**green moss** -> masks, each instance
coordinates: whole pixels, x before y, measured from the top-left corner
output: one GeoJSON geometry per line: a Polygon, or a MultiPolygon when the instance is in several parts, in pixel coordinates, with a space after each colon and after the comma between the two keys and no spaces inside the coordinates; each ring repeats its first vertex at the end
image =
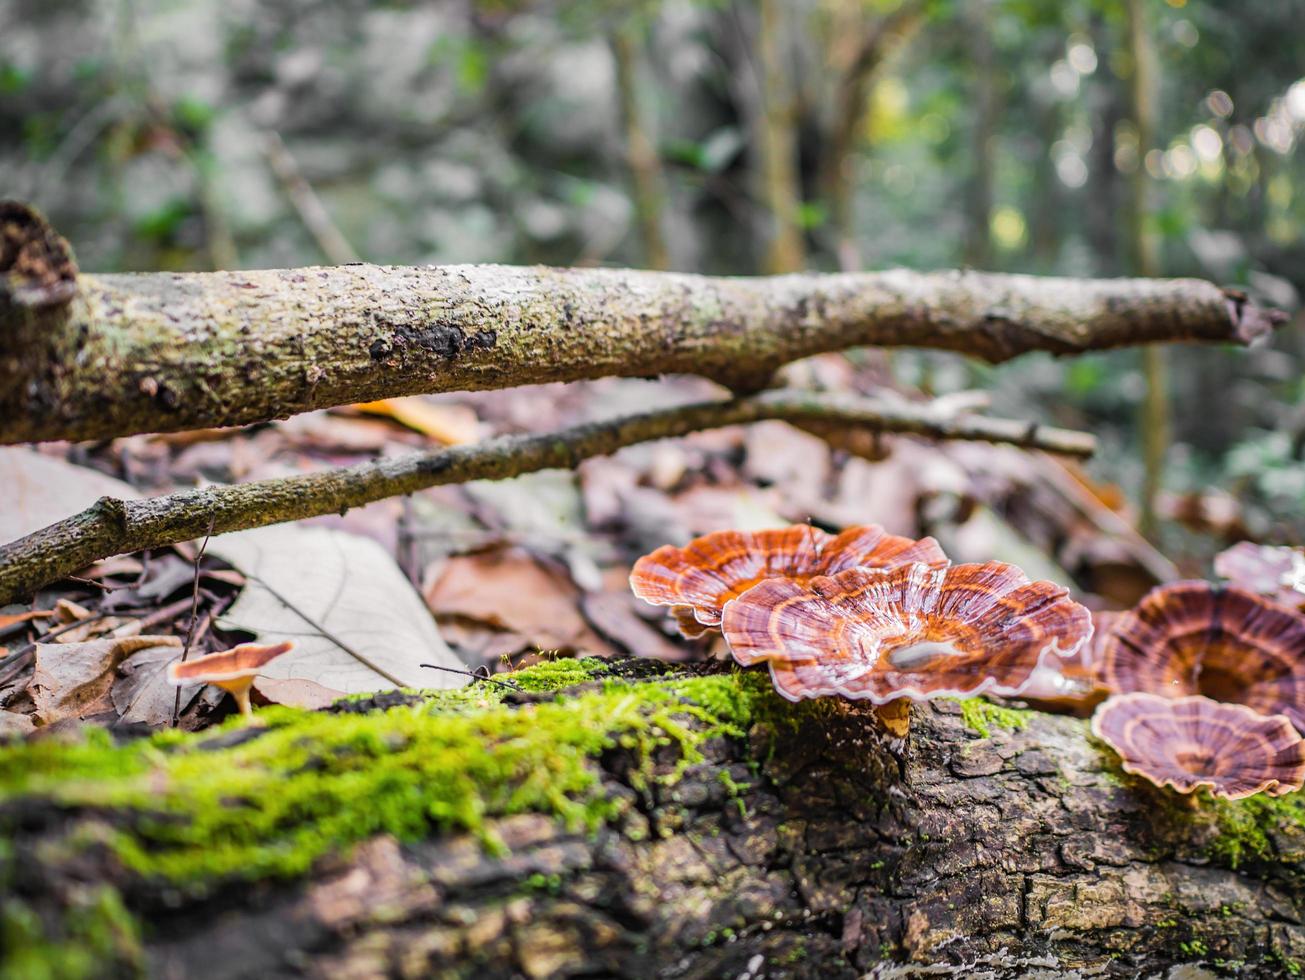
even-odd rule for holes
{"type": "Polygon", "coordinates": [[[1000,706],[980,697],[976,698],[957,699],[961,709],[962,718],[966,726],[983,738],[990,738],[994,729],[1016,731],[1024,729],[1031,721],[1035,712],[1025,709],[1018,709],[1000,706]]]}
{"type": "Polygon", "coordinates": [[[740,817],[746,820],[748,816],[746,803],[742,795],[751,787],[751,783],[738,783],[727,770],[722,769],[718,774],[718,779],[724,787],[737,807],[740,817]]]}
{"type": "Polygon", "coordinates": [[[1203,796],[1199,812],[1203,819],[1213,820],[1218,835],[1209,847],[1215,855],[1224,859],[1234,868],[1248,860],[1278,860],[1277,852],[1269,835],[1270,830],[1305,832],[1305,791],[1271,798],[1263,794],[1237,801],[1225,801],[1203,796]]]}
{"type": "MultiPolygon", "coordinates": [[[[478,684],[384,711],[330,714],[272,707],[256,714],[261,735],[241,742],[239,720],[199,735],[168,733],[116,747],[105,733],[92,730],[76,745],[47,740],[0,747],[0,800],[40,795],[68,807],[91,807],[104,823],[97,835],[132,871],[199,888],[215,880],[303,874],[321,856],[382,832],[411,840],[435,831],[464,830],[478,834],[491,849],[500,846],[488,824],[490,818],[524,812],[551,813],[576,828],[594,828],[618,815],[621,805],[601,793],[593,759],[606,750],[621,746],[636,758],[635,787],[644,788],[655,779],[670,783],[701,757],[698,746],[713,736],[741,736],[752,721],[784,711],[761,674],[739,672],[687,679],[626,682],[599,679],[600,687],[543,703],[515,706],[502,703],[509,687],[478,684]],[[667,744],[676,747],[678,763],[673,772],[653,775],[652,754],[667,744]]],[[[602,662],[558,660],[502,677],[527,690],[545,693],[599,676],[602,662]]]]}
{"type": "Polygon", "coordinates": [[[58,926],[50,926],[23,901],[13,898],[0,901],[0,980],[75,980],[108,974],[138,974],[142,972],[143,961],[137,925],[114,888],[102,886],[72,896],[70,906],[58,926]]]}

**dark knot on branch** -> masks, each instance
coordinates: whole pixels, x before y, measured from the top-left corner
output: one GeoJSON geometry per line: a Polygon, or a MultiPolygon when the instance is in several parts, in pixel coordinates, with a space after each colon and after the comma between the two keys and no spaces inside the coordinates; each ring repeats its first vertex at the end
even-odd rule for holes
{"type": "Polygon", "coordinates": [[[69,245],[50,225],[44,216],[29,206],[13,201],[0,201],[0,303],[31,309],[42,309],[64,305],[75,296],[78,270],[69,245]]]}

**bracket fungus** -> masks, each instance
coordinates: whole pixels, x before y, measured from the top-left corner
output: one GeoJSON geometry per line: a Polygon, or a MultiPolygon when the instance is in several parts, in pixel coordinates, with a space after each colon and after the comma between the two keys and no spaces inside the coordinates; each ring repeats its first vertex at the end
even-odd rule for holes
{"type": "Polygon", "coordinates": [[[1171,698],[1140,692],[1112,696],[1098,708],[1091,721],[1092,732],[1119,753],[1124,771],[1143,777],[1161,788],[1168,786],[1180,793],[1191,793],[1204,786],[1216,797],[1239,799],[1263,792],[1275,796],[1299,790],[1305,780],[1305,742],[1285,715],[1264,715],[1243,705],[1224,703],[1199,695],[1171,698]]]}
{"type": "Polygon", "coordinates": [[[178,686],[199,683],[205,683],[218,686],[232,695],[242,715],[251,717],[250,692],[254,679],[265,665],[293,648],[293,642],[286,641],[273,645],[249,643],[239,645],[229,650],[210,654],[188,661],[175,661],[168,666],[167,675],[170,682],[178,686]]]}
{"type": "Polygon", "coordinates": [[[1260,595],[1296,610],[1305,610],[1305,549],[1299,548],[1262,545],[1244,541],[1225,550],[1215,557],[1214,568],[1217,575],[1235,586],[1260,595]]]}
{"type": "Polygon", "coordinates": [[[637,560],[629,578],[634,594],[652,605],[670,606],[682,633],[690,638],[720,627],[724,605],[758,583],[776,577],[801,583],[856,567],[889,568],[916,562],[938,567],[949,562],[934,538],[913,539],[890,534],[878,525],[855,526],[834,536],[809,525],[795,525],[781,529],[754,531],[723,530],[698,537],[683,547],[666,545],[637,560]]]}
{"type": "Polygon", "coordinates": [[[776,688],[791,701],[834,694],[883,704],[903,698],[917,699],[984,694],[1019,695],[1045,657],[1071,658],[1091,637],[1090,611],[1070,598],[1066,589],[1047,581],[1031,582],[1019,568],[999,561],[939,567],[916,563],[891,569],[852,569],[803,583],[787,579],[765,580],[725,606],[722,628],[736,660],[744,665],[768,662],[776,688]]]}
{"type": "Polygon", "coordinates": [[[1219,701],[1239,703],[1266,715],[1285,714],[1299,730],[1305,730],[1305,616],[1239,588],[1223,587],[1205,581],[1186,581],[1153,588],[1134,609],[1118,618],[1100,646],[1100,678],[1110,690],[1120,693],[1142,692],[1172,697],[1202,695],[1219,701]]]}
{"type": "Polygon", "coordinates": [[[1029,683],[1020,694],[1021,700],[1040,710],[1086,717],[1111,693],[1100,678],[1099,669],[1101,644],[1116,621],[1124,613],[1098,610],[1092,612],[1093,631],[1091,639],[1069,658],[1044,661],[1035,671],[1029,683]]]}

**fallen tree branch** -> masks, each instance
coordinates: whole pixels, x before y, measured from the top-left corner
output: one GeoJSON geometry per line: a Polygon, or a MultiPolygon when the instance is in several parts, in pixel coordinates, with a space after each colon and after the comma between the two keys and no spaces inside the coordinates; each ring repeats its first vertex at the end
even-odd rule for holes
{"type": "Polygon", "coordinates": [[[216,534],[328,514],[437,485],[481,479],[502,479],[549,468],[573,468],[582,460],[640,442],[683,435],[699,430],[768,419],[838,421],[866,430],[909,434],[934,438],[998,442],[1078,456],[1090,455],[1096,442],[1089,434],[1003,419],[944,416],[928,405],[896,404],[851,397],[780,390],[729,401],[696,403],[581,425],[548,434],[501,436],[482,443],[377,460],[348,468],[229,486],[214,486],[131,502],[105,497],[90,508],[0,548],[0,605],[10,602],[104,557],[178,543],[210,533],[216,534]]]}
{"type": "Polygon", "coordinates": [[[238,272],[83,275],[42,287],[51,265],[28,254],[52,249],[49,226],[21,206],[7,205],[15,245],[0,248],[0,443],[56,439],[86,439],[257,422],[319,408],[415,393],[482,389],[618,375],[699,374],[743,393],[765,387],[777,367],[808,355],[863,345],[925,347],[956,351],[997,363],[1030,351],[1070,354],[1128,345],[1187,340],[1246,342],[1271,330],[1278,316],[1204,280],[1073,280],[971,272],[807,274],[746,279],[623,270],[460,266],[407,268],[364,265],[238,272]]]}

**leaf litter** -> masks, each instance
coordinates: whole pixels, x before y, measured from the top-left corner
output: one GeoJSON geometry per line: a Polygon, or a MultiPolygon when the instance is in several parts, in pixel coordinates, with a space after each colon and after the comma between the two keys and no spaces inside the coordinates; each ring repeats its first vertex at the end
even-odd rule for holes
{"type": "MultiPolygon", "coordinates": [[[[808,520],[828,530],[873,521],[907,536],[938,535],[958,551],[1043,557],[1042,567],[1064,571],[1094,607],[1122,606],[1178,572],[1135,533],[1115,488],[1094,486],[1084,474],[1039,454],[981,444],[935,444],[849,429],[834,432],[767,421],[634,446],[567,471],[548,471],[510,480],[440,487],[325,518],[215,537],[201,560],[195,545],[109,559],[40,592],[31,605],[0,608],[0,738],[80,719],[119,727],[171,725],[174,691],[164,676],[189,635],[188,658],[227,649],[244,640],[294,639],[297,649],[273,662],[253,686],[255,700],[320,708],[344,693],[415,687],[458,687],[476,670],[505,670],[557,652],[683,660],[710,656],[717,639],[684,640],[666,616],[633,600],[625,583],[633,559],[655,547],[726,527],[758,528],[808,520]]],[[[18,505],[0,514],[0,539],[9,540],[83,508],[105,493],[123,497],[306,472],[490,435],[545,431],[610,415],[718,396],[718,389],[699,378],[667,378],[657,382],[623,379],[400,399],[305,415],[267,425],[115,440],[110,444],[0,450],[0,471],[22,488],[18,505]]],[[[804,383],[839,390],[880,391],[885,379],[872,358],[815,358],[788,369],[804,383]]],[[[183,688],[178,725],[203,728],[232,710],[220,691],[183,688]]]]}

